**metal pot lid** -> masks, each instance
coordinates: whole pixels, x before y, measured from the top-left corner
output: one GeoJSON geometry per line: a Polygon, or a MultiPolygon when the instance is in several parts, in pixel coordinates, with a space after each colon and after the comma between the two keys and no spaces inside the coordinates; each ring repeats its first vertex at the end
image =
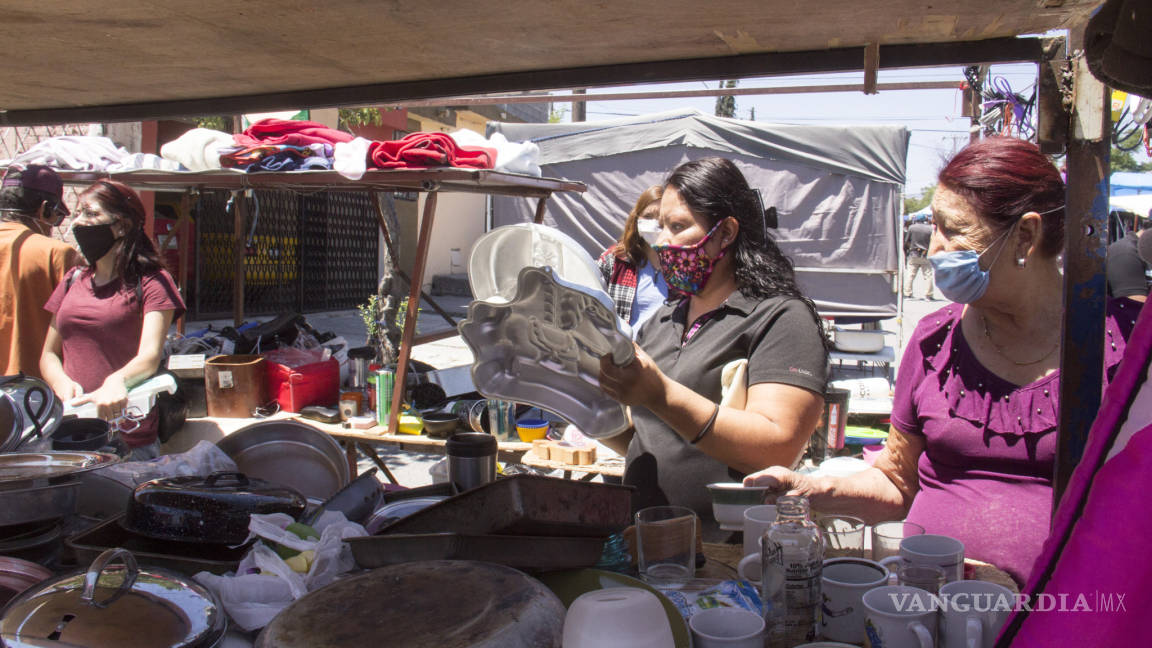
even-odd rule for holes
{"type": "Polygon", "coordinates": [[[0,452],[6,452],[17,445],[22,435],[23,429],[23,418],[21,412],[10,395],[5,392],[0,392],[0,452]]]}
{"type": "Polygon", "coordinates": [[[10,603],[0,621],[0,637],[7,648],[46,648],[51,646],[95,648],[196,648],[215,645],[226,630],[227,621],[222,607],[210,592],[198,584],[173,573],[157,569],[140,570],[130,552],[124,549],[110,549],[100,555],[86,572],[77,572],[46,581],[24,592],[10,603]],[[110,565],[115,560],[123,561],[123,565],[110,565]]]}
{"type": "Polygon", "coordinates": [[[14,484],[34,480],[55,478],[73,475],[101,468],[120,461],[119,457],[113,453],[90,452],[62,452],[22,453],[0,454],[0,488],[10,487],[14,484]]]}
{"type": "Polygon", "coordinates": [[[36,430],[36,422],[39,422],[43,435],[48,436],[58,427],[63,417],[63,404],[46,382],[36,377],[19,374],[12,376],[6,376],[0,379],[0,390],[9,395],[16,406],[22,413],[22,436],[28,436],[36,430]],[[25,406],[25,395],[29,393],[28,402],[30,409],[25,406]],[[40,415],[34,418],[34,414],[40,415]]]}
{"type": "Polygon", "coordinates": [[[304,596],[280,612],[258,637],[256,648],[329,648],[386,645],[396,648],[559,648],[565,612],[562,602],[544,584],[515,569],[490,563],[473,561],[427,561],[394,565],[342,580],[304,596]],[[382,631],[389,633],[383,642],[382,631]]]}

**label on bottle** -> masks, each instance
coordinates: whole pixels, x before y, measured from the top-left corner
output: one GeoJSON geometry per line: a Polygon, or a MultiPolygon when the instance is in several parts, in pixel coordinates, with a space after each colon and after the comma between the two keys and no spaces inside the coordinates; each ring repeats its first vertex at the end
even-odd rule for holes
{"type": "Polygon", "coordinates": [[[765,605],[772,605],[768,614],[772,619],[772,625],[769,629],[772,645],[791,645],[813,640],[819,624],[822,563],[818,554],[814,556],[803,548],[783,545],[766,537],[763,544],[763,564],[775,566],[765,569],[763,582],[765,605]],[[775,571],[776,584],[768,584],[769,574],[775,571]]]}

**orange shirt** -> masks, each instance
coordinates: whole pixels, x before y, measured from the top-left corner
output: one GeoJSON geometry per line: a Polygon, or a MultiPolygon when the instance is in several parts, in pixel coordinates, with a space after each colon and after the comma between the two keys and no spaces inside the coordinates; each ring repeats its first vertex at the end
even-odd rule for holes
{"type": "Polygon", "coordinates": [[[0,373],[7,375],[21,372],[40,378],[39,360],[52,315],[44,306],[57,284],[64,279],[67,271],[78,263],[79,256],[75,249],[63,242],[35,233],[22,223],[0,220],[0,373]]]}

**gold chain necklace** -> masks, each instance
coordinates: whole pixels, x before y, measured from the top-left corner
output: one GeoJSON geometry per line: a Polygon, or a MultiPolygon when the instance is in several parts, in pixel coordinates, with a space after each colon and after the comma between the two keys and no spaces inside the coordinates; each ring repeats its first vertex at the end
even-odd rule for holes
{"type": "Polygon", "coordinates": [[[994,341],[991,337],[986,317],[982,312],[980,315],[983,326],[983,330],[985,337],[1001,357],[1008,360],[1017,366],[1027,366],[1037,364],[1048,358],[1061,345],[1059,337],[1051,349],[1038,359],[1026,362],[1020,362],[1015,360],[1005,353],[1001,346],[994,341]]]}

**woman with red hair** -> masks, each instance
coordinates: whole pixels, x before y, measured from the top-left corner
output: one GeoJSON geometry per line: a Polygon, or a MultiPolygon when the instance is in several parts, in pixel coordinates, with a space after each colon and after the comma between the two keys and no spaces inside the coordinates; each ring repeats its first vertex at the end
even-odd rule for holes
{"type": "MultiPolygon", "coordinates": [[[[966,557],[988,562],[1008,572],[1019,583],[1024,583],[1049,531],[1052,509],[1052,478],[1057,442],[1059,375],[1062,311],[1062,276],[1058,257],[1064,242],[1064,185],[1059,172],[1032,143],[1011,138],[993,136],[961,150],[941,171],[932,204],[934,230],[928,252],[938,287],[951,304],[923,318],[908,343],[898,370],[888,443],[872,468],[850,478],[807,477],[776,466],[747,477],[745,483],[771,486],[811,497],[813,510],[854,513],[872,522],[906,517],[931,533],[951,536],[964,542],[966,557]]],[[[1105,355],[1108,380],[1119,361],[1141,305],[1125,299],[1109,303],[1105,355]]]]}
{"type": "MultiPolygon", "coordinates": [[[[184,313],[184,303],[171,276],[166,270],[151,239],[144,230],[145,211],[138,193],[120,182],[100,180],[80,195],[80,208],[71,228],[88,267],[73,273],[58,285],[44,308],[54,313],[39,365],[45,380],[62,399],[78,404],[95,403],[100,418],[111,421],[132,413],[126,412],[127,390],[155,374],[162,359],[165,337],[173,321],[184,313]]],[[[132,459],[139,460],[158,457],[157,412],[153,410],[131,431],[121,426],[121,437],[132,451],[132,459]]]]}

